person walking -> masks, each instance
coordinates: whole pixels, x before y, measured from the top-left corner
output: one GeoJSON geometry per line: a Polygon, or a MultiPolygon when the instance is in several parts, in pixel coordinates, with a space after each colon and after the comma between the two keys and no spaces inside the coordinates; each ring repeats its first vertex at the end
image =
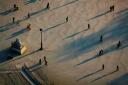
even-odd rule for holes
{"type": "Polygon", "coordinates": [[[101,34],[100,38],[100,42],[103,42],[103,36],[101,34]]]}
{"type": "Polygon", "coordinates": [[[39,59],[39,63],[41,66],[42,62],[41,59],[39,59]]]}
{"type": "Polygon", "coordinates": [[[119,71],[119,66],[117,64],[116,71],[119,71]]]}
{"type": "Polygon", "coordinates": [[[118,40],[117,47],[118,49],[121,45],[121,42],[119,41],[118,40]]]}
{"type": "Polygon", "coordinates": [[[13,11],[15,11],[19,10],[19,8],[15,3],[13,6],[13,11]]]}
{"type": "Polygon", "coordinates": [[[47,63],[48,63],[46,59],[46,56],[44,56],[44,63],[47,67],[47,63]]]}
{"type": "Polygon", "coordinates": [[[102,70],[104,70],[104,64],[102,64],[102,70]]]}
{"type": "Polygon", "coordinates": [[[99,56],[103,55],[103,51],[102,48],[99,52],[99,56]]]}
{"type": "Polygon", "coordinates": [[[13,23],[15,23],[15,17],[11,18],[13,19],[13,23]]]}
{"type": "Polygon", "coordinates": [[[31,24],[28,24],[27,27],[28,30],[31,30],[31,26],[30,28],[31,24]]]}
{"type": "Polygon", "coordinates": [[[30,13],[28,11],[27,18],[30,18],[30,13]]]}
{"type": "Polygon", "coordinates": [[[50,5],[48,1],[46,8],[49,9],[50,9],[50,5]]]}
{"type": "Polygon", "coordinates": [[[90,29],[90,24],[88,24],[88,29],[90,29]]]}
{"type": "Polygon", "coordinates": [[[67,23],[69,19],[67,15],[66,20],[67,23]]]}
{"type": "Polygon", "coordinates": [[[115,8],[113,4],[111,7],[110,5],[110,12],[114,11],[114,7],[115,8]]]}

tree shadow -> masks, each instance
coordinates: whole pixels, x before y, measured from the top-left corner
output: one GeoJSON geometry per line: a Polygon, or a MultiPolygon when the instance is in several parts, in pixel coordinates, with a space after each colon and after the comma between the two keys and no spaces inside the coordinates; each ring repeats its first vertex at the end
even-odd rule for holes
{"type": "Polygon", "coordinates": [[[73,37],[85,31],[89,30],[89,28],[85,29],[79,32],[77,32],[64,38],[63,40],[73,37]]]}
{"type": "Polygon", "coordinates": [[[12,34],[11,35],[9,38],[6,39],[11,39],[12,38],[20,35],[24,33],[30,31],[26,28],[25,28],[21,30],[12,34]]]}
{"type": "Polygon", "coordinates": [[[54,28],[64,24],[67,23],[65,22],[67,21],[63,22],[54,26],[48,28],[43,30],[43,32],[46,32],[54,28]]]}
{"type": "Polygon", "coordinates": [[[102,76],[91,81],[92,82],[94,82],[105,77],[110,75],[118,71],[116,70],[114,71],[109,73],[102,76]]]}
{"type": "Polygon", "coordinates": [[[127,85],[128,83],[128,74],[125,74],[120,77],[111,81],[108,85],[127,85]]]}
{"type": "Polygon", "coordinates": [[[86,75],[76,80],[77,81],[79,81],[85,78],[95,74],[103,70],[104,69],[100,69],[92,73],[86,75]]]}
{"type": "Polygon", "coordinates": [[[111,11],[107,11],[103,13],[102,13],[91,18],[88,20],[92,20],[100,17],[109,13],[111,11]]]}
{"type": "Polygon", "coordinates": [[[13,51],[9,48],[8,48],[6,49],[5,49],[1,51],[0,52],[0,63],[7,61],[8,61],[19,55],[19,54],[13,51]]]}

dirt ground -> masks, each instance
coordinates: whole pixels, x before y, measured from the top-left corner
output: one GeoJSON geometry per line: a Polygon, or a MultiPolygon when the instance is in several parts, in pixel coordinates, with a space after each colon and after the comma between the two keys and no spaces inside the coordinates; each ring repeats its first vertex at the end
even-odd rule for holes
{"type": "Polygon", "coordinates": [[[8,71],[16,69],[20,70],[25,63],[28,67],[38,63],[39,59],[43,59],[44,56],[46,56],[48,62],[48,66],[44,66],[32,72],[35,77],[44,85],[128,85],[128,61],[127,63],[128,58],[127,54],[128,48],[128,0],[0,0],[0,85],[29,85],[28,81],[18,72],[8,73],[8,71]],[[8,49],[11,45],[12,40],[13,41],[17,39],[15,38],[19,38],[23,44],[27,47],[27,51],[21,55],[15,55],[13,59],[7,61],[7,56],[12,54],[12,52],[9,52],[8,49]],[[37,50],[40,48],[41,37],[40,28],[43,28],[42,37],[44,51],[37,50]],[[18,11],[10,11],[13,7],[14,4],[18,5],[19,9],[18,11]],[[26,30],[27,24],[31,24],[31,30],[26,30]],[[114,11],[110,11],[110,7],[114,5],[114,11]],[[116,47],[119,41],[121,42],[119,48],[116,47]],[[48,2],[50,7],[48,10],[46,7],[48,2]],[[100,50],[103,50],[103,54],[99,55],[100,50]],[[13,23],[12,17],[15,17],[15,23],[13,23]],[[30,18],[27,18],[28,13],[30,14],[30,18]],[[103,40],[101,43],[100,41],[102,35],[103,40]],[[91,26],[88,29],[88,23],[91,26]],[[68,21],[65,20],[68,16],[68,21]],[[104,69],[102,68],[104,64],[104,69]]]}

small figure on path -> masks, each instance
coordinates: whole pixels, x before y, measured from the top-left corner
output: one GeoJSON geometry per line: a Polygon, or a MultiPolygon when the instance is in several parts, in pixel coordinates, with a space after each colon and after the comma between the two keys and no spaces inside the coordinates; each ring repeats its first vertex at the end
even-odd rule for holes
{"type": "Polygon", "coordinates": [[[104,64],[102,64],[102,70],[104,70],[104,64]]]}
{"type": "Polygon", "coordinates": [[[13,19],[13,23],[15,23],[15,17],[11,18],[13,19]]]}
{"type": "Polygon", "coordinates": [[[46,67],[47,65],[47,63],[46,56],[44,56],[44,60],[46,67]]]}
{"type": "Polygon", "coordinates": [[[121,46],[121,42],[119,41],[117,44],[117,48],[119,48],[121,46]]]}
{"type": "Polygon", "coordinates": [[[66,20],[67,23],[69,19],[67,15],[66,20]]]}
{"type": "Polygon", "coordinates": [[[48,1],[46,8],[49,9],[50,9],[50,5],[48,1]]]}
{"type": "Polygon", "coordinates": [[[90,24],[88,24],[88,29],[90,29],[90,24]]]}
{"type": "Polygon", "coordinates": [[[13,6],[14,10],[17,6],[15,3],[13,6]]]}
{"type": "Polygon", "coordinates": [[[116,71],[119,71],[119,66],[117,64],[116,71]]]}
{"type": "Polygon", "coordinates": [[[101,34],[100,38],[100,42],[103,42],[103,36],[101,34]]]}
{"type": "Polygon", "coordinates": [[[27,18],[30,18],[30,13],[28,12],[27,18]]]}
{"type": "Polygon", "coordinates": [[[28,30],[31,30],[31,26],[30,28],[31,24],[28,24],[27,27],[28,30]]]}
{"type": "Polygon", "coordinates": [[[40,58],[39,61],[40,66],[42,63],[40,58]]]}
{"type": "Polygon", "coordinates": [[[103,55],[103,51],[102,48],[99,52],[99,56],[103,55]]]}
{"type": "Polygon", "coordinates": [[[15,11],[19,10],[19,8],[15,3],[13,6],[13,11],[15,11]]]}
{"type": "Polygon", "coordinates": [[[110,12],[114,11],[114,5],[113,5],[111,6],[110,7],[110,12]]]}

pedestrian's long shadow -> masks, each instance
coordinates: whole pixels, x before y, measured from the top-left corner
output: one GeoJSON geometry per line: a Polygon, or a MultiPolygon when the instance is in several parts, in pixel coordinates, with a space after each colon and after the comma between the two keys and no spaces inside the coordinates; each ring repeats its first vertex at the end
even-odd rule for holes
{"type": "Polygon", "coordinates": [[[81,55],[82,54],[84,54],[96,49],[100,44],[99,39],[99,35],[103,34],[102,35],[104,36],[103,41],[104,45],[107,42],[111,41],[113,39],[123,40],[127,38],[128,37],[128,33],[127,33],[128,31],[127,26],[128,28],[127,24],[128,18],[127,19],[128,15],[127,14],[123,14],[123,15],[117,17],[117,19],[108,23],[107,25],[97,32],[94,33],[84,37],[79,38],[75,40],[71,41],[63,46],[60,50],[59,48],[57,55],[55,56],[60,58],[59,61],[60,62],[65,61],[66,59],[66,61],[77,57],[81,55]],[[121,28],[123,29],[120,29],[121,28]]]}
{"type": "MultiPolygon", "coordinates": [[[[3,32],[10,29],[10,26],[15,25],[15,26],[19,24],[19,23],[28,19],[30,19],[26,17],[28,16],[24,16],[22,19],[18,20],[14,23],[13,22],[5,24],[6,25],[0,26],[0,28],[2,28],[0,31],[1,32],[3,32]]],[[[30,13],[30,16],[32,16],[47,10],[47,8],[44,8],[35,12],[30,13]]]]}
{"type": "Polygon", "coordinates": [[[88,28],[86,29],[85,29],[81,31],[68,36],[63,39],[63,40],[66,39],[73,37],[85,31],[89,30],[89,28],[88,28]]]}
{"type": "Polygon", "coordinates": [[[0,29],[0,32],[2,32],[12,29],[10,28],[14,28],[14,27],[19,25],[19,23],[28,19],[30,18],[27,18],[27,16],[23,17],[22,19],[18,20],[15,22],[14,23],[12,22],[9,23],[0,27],[1,28],[3,29],[0,29]]]}
{"type": "Polygon", "coordinates": [[[17,21],[13,23],[13,22],[8,23],[2,26],[0,26],[1,29],[2,28],[1,30],[0,28],[1,31],[2,32],[3,32],[10,29],[12,25],[13,27],[15,24],[15,26],[19,25],[19,23],[30,18],[26,18],[28,17],[26,16],[22,18],[23,19],[17,20],[17,21]]]}
{"type": "Polygon", "coordinates": [[[88,20],[92,20],[100,17],[109,13],[111,11],[107,11],[103,13],[102,13],[91,18],[88,20]]]}
{"type": "Polygon", "coordinates": [[[86,75],[76,80],[77,81],[79,81],[90,76],[95,74],[103,70],[104,69],[100,69],[92,73],[86,75]]]}
{"type": "MultiPolygon", "coordinates": [[[[46,7],[42,9],[35,12],[30,13],[30,17],[31,16],[35,15],[44,11],[47,11],[48,9],[46,7]]],[[[75,0],[73,1],[68,3],[58,7],[51,9],[50,11],[54,10],[59,8],[73,3],[79,0],[75,0]]],[[[22,19],[17,21],[17,23],[19,23],[25,20],[30,19],[25,16],[26,17],[22,19]]],[[[1,28],[8,26],[10,26],[14,24],[15,23],[9,23],[5,25],[0,27],[1,28]]]]}
{"type": "Polygon", "coordinates": [[[15,23],[10,22],[12,23],[7,23],[6,25],[0,26],[0,28],[6,27],[14,24],[15,23]]]}
{"type": "Polygon", "coordinates": [[[100,57],[104,55],[114,51],[125,48],[128,46],[128,40],[121,41],[122,43],[122,47],[121,47],[118,49],[117,50],[117,46],[116,45],[112,45],[109,47],[105,49],[103,55],[99,55],[99,53],[98,53],[92,57],[83,61],[78,64],[75,65],[74,67],[75,67],[88,62],[95,59],[100,57]]]}
{"type": "Polygon", "coordinates": [[[120,11],[116,12],[116,14],[119,14],[123,13],[128,12],[128,8],[126,8],[120,11]]]}
{"type": "Polygon", "coordinates": [[[118,71],[116,70],[114,71],[109,73],[102,76],[91,81],[91,83],[103,78],[112,74],[118,71]]]}
{"type": "Polygon", "coordinates": [[[64,24],[67,23],[65,22],[67,21],[63,22],[54,26],[48,28],[43,30],[43,32],[46,32],[54,28],[64,24]]]}
{"type": "Polygon", "coordinates": [[[49,11],[52,11],[65,6],[68,5],[72,4],[80,0],[74,0],[72,1],[67,3],[60,6],[54,8],[49,11]]]}
{"type": "Polygon", "coordinates": [[[29,69],[33,69],[41,64],[39,63],[37,63],[29,67],[29,69]]]}
{"type": "Polygon", "coordinates": [[[0,15],[8,15],[9,13],[16,12],[12,9],[14,8],[11,8],[5,11],[0,13],[0,15]]]}
{"type": "Polygon", "coordinates": [[[13,24],[10,24],[10,26],[5,27],[1,29],[0,28],[0,32],[3,32],[8,30],[14,28],[14,27],[20,25],[17,23],[13,24]]]}
{"type": "Polygon", "coordinates": [[[35,12],[30,13],[30,16],[32,16],[40,13],[44,11],[48,10],[46,7],[42,9],[35,12]]]}
{"type": "Polygon", "coordinates": [[[18,19],[15,23],[11,22],[4,25],[0,27],[1,28],[0,31],[1,32],[7,31],[8,30],[15,26],[19,25],[19,23],[23,21],[29,19],[26,17],[22,18],[24,19],[19,20],[18,19]]]}
{"type": "Polygon", "coordinates": [[[27,0],[29,1],[25,1],[25,5],[27,5],[31,3],[34,3],[38,0],[27,0]]]}
{"type": "Polygon", "coordinates": [[[6,39],[11,39],[12,38],[20,35],[24,33],[30,31],[26,28],[25,28],[21,30],[12,34],[11,35],[9,38],[6,39]]]}

